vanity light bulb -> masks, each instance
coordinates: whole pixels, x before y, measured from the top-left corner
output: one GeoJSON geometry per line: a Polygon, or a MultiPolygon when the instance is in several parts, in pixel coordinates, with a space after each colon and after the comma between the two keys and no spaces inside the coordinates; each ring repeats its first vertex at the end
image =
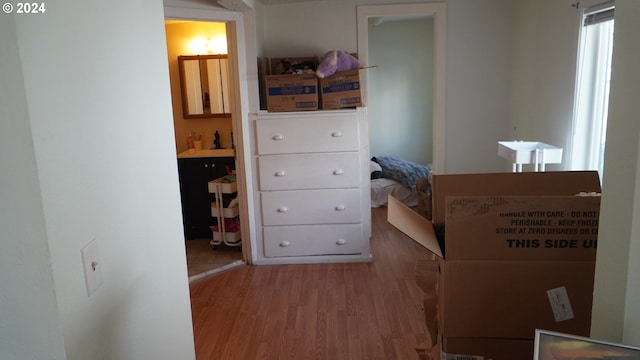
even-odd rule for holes
{"type": "Polygon", "coordinates": [[[191,54],[206,54],[207,52],[207,41],[205,38],[199,37],[201,38],[196,38],[189,41],[188,47],[191,54]]]}
{"type": "Polygon", "coordinates": [[[226,36],[217,36],[213,38],[206,40],[206,48],[208,53],[213,54],[227,54],[227,41],[226,36]]]}

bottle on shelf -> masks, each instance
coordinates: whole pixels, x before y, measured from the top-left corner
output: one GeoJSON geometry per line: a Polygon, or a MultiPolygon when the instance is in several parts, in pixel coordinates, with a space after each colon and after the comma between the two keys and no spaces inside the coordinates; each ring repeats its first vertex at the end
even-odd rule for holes
{"type": "Polygon", "coordinates": [[[187,138],[187,149],[190,150],[195,149],[195,145],[194,144],[195,138],[193,133],[191,132],[189,132],[189,134],[187,138]]]}
{"type": "Polygon", "coordinates": [[[221,149],[220,135],[218,131],[216,130],[214,134],[214,148],[217,149],[221,149]]]}

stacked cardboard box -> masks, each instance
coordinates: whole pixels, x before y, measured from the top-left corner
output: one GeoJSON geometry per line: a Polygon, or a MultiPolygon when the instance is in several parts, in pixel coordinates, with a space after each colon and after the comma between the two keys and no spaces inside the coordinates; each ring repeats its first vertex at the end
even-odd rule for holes
{"type": "Polygon", "coordinates": [[[542,172],[532,173],[437,175],[432,176],[432,221],[428,220],[392,198],[388,201],[388,221],[439,257],[437,286],[421,283],[426,292],[437,292],[438,333],[431,336],[438,340],[443,359],[480,359],[507,360],[532,358],[535,329],[540,328],[588,336],[590,331],[591,313],[600,199],[600,186],[597,172],[542,172]],[[438,241],[434,229],[443,228],[446,235],[438,241]]]}
{"type": "Polygon", "coordinates": [[[291,74],[289,75],[268,75],[265,80],[267,99],[267,110],[271,112],[304,111],[318,110],[318,97],[317,78],[315,74],[291,74]]]}
{"type": "Polygon", "coordinates": [[[273,58],[269,59],[268,73],[264,78],[267,111],[272,112],[309,111],[318,110],[319,106],[319,98],[318,81],[315,73],[309,70],[310,67],[315,69],[319,60],[317,57],[289,57],[287,58],[273,58]],[[305,68],[308,71],[302,72],[305,68]],[[295,73],[300,70],[302,73],[295,73]]]}
{"type": "Polygon", "coordinates": [[[336,73],[328,77],[319,80],[321,92],[321,109],[333,109],[350,108],[362,106],[361,92],[359,70],[350,70],[336,73]]]}
{"type": "Polygon", "coordinates": [[[319,57],[288,57],[284,58],[270,58],[265,66],[265,59],[258,63],[265,73],[261,78],[263,85],[263,93],[266,100],[266,109],[271,112],[282,112],[327,109],[355,108],[363,105],[362,104],[359,70],[339,72],[328,77],[320,79],[317,78],[314,71],[319,61],[319,57]]]}

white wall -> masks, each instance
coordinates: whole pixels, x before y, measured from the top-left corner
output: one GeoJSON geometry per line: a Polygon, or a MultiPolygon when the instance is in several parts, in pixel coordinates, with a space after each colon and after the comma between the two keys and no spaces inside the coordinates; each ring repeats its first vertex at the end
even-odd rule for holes
{"type": "Polygon", "coordinates": [[[286,4],[265,6],[263,12],[265,17],[264,28],[264,56],[271,57],[306,56],[319,56],[330,50],[338,49],[350,52],[356,52],[356,13],[354,0],[325,0],[327,1],[307,2],[299,4],[286,4]]]}
{"type": "MultiPolygon", "coordinates": [[[[491,172],[504,170],[506,166],[503,160],[497,156],[497,141],[509,136],[510,94],[512,82],[511,70],[515,41],[513,37],[513,16],[515,12],[515,2],[511,0],[448,0],[447,4],[446,119],[446,146],[445,173],[491,172]]],[[[383,4],[391,1],[361,0],[326,0],[328,1],[267,6],[265,10],[265,54],[270,57],[323,54],[330,49],[340,49],[353,52],[357,51],[356,16],[356,5],[383,4]]],[[[425,1],[404,1],[408,3],[425,1]]]]}
{"type": "Polygon", "coordinates": [[[434,25],[433,18],[407,21],[391,21],[369,26],[368,36],[369,42],[369,62],[377,67],[367,71],[369,76],[368,106],[371,156],[387,155],[426,165],[432,163],[433,89],[433,51],[434,25]],[[416,39],[421,39],[418,46],[416,39]]]}
{"type": "Polygon", "coordinates": [[[513,28],[516,2],[511,0],[485,0],[475,1],[451,0],[446,2],[448,7],[447,45],[446,146],[447,151],[445,161],[447,172],[454,173],[505,171],[505,161],[497,156],[497,141],[502,140],[508,135],[508,122],[511,117],[513,56],[515,43],[513,28]]]}
{"type": "Polygon", "coordinates": [[[0,290],[0,358],[7,360],[36,359],[65,359],[62,329],[58,320],[57,306],[51,264],[34,150],[31,134],[24,83],[13,16],[4,15],[0,25],[0,130],[0,180],[0,290]]]}
{"type": "MultiPolygon", "coordinates": [[[[42,248],[33,254],[21,254],[31,266],[34,261],[43,270],[17,275],[29,290],[25,295],[44,295],[42,299],[11,307],[22,314],[29,307],[35,313],[26,317],[27,325],[41,312],[50,322],[42,326],[53,333],[42,342],[34,341],[30,334],[8,333],[9,347],[0,350],[15,353],[19,358],[62,358],[65,351],[67,359],[195,359],[193,341],[185,251],[180,212],[179,192],[172,124],[169,78],[164,33],[162,1],[146,0],[138,2],[87,0],[79,7],[76,1],[62,0],[47,4],[46,15],[15,16],[15,35],[2,31],[2,38],[17,44],[20,60],[10,58],[10,71],[22,69],[25,82],[15,81],[7,88],[3,81],[2,95],[15,102],[14,112],[27,105],[22,115],[23,123],[9,130],[4,123],[2,133],[28,137],[8,143],[17,147],[10,152],[18,173],[7,173],[11,191],[19,190],[18,195],[30,189],[26,211],[33,210],[34,233],[26,237],[42,248]],[[86,295],[80,249],[94,237],[98,241],[104,283],[90,298],[86,295]],[[23,353],[18,347],[25,342],[32,348],[23,353]],[[34,149],[29,151],[29,126],[34,149]],[[51,296],[51,284],[55,286],[55,304],[51,296]],[[51,271],[47,265],[43,259],[50,259],[51,271]],[[58,307],[55,315],[51,313],[54,305],[58,307]],[[34,173],[33,166],[37,166],[37,180],[34,173]]],[[[26,219],[15,222],[22,234],[33,221],[26,219]]],[[[9,292],[22,290],[16,283],[9,281],[9,292]]],[[[12,206],[3,201],[3,210],[10,211],[12,206]]],[[[12,241],[21,241],[15,234],[8,234],[12,241]]],[[[0,329],[3,338],[7,330],[3,325],[0,329]]]]}
{"type": "Polygon", "coordinates": [[[261,2],[256,2],[254,7],[255,19],[255,32],[254,36],[256,37],[256,46],[257,56],[261,57],[265,56],[264,51],[265,53],[264,44],[264,37],[265,33],[264,24],[265,14],[264,16],[265,6],[260,3],[261,2]]]}
{"type": "Polygon", "coordinates": [[[569,0],[520,0],[518,4],[516,18],[517,40],[514,72],[515,76],[512,117],[508,140],[542,141],[563,148],[563,162],[559,165],[550,164],[546,170],[570,169],[569,156],[574,95],[579,18],[579,11],[571,5],[576,2],[569,0]]]}
{"type": "Polygon", "coordinates": [[[640,95],[640,72],[637,67],[640,62],[640,44],[637,36],[640,31],[640,25],[637,20],[640,16],[640,2],[633,0],[616,0],[615,29],[609,116],[608,123],[599,235],[592,328],[592,336],[640,346],[640,148],[640,130],[638,93],[640,95]]]}

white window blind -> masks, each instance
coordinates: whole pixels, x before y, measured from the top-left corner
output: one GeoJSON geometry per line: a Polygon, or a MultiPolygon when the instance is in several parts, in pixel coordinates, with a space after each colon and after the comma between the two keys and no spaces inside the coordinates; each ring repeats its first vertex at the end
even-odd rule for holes
{"type": "Polygon", "coordinates": [[[613,45],[614,15],[614,2],[607,2],[584,10],[578,55],[578,69],[576,83],[576,103],[574,111],[574,124],[572,154],[572,170],[598,170],[602,180],[609,96],[609,88],[613,45]]]}
{"type": "Polygon", "coordinates": [[[585,10],[583,25],[587,26],[614,19],[614,14],[615,6],[613,1],[604,3],[590,7],[585,10]]]}

